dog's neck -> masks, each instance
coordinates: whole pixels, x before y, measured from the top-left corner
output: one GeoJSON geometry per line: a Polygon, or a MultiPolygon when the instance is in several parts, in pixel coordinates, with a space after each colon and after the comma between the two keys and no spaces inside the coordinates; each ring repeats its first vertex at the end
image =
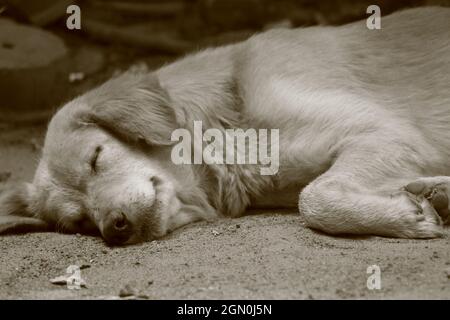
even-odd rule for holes
{"type": "MultiPolygon", "coordinates": [[[[230,46],[207,50],[202,53],[190,56],[162,68],[156,72],[162,88],[166,90],[170,98],[170,102],[175,111],[180,126],[193,132],[193,121],[201,121],[204,130],[215,128],[223,131],[232,128],[247,128],[246,121],[241,113],[242,102],[234,76],[235,64],[236,60],[234,56],[238,45],[230,45],[230,46]]],[[[273,185],[273,177],[261,176],[259,165],[243,165],[239,164],[227,165],[204,165],[196,168],[198,174],[204,177],[204,181],[208,181],[204,189],[211,203],[218,212],[233,216],[241,215],[251,203],[252,199],[258,198],[263,190],[273,185]]]]}
{"type": "Polygon", "coordinates": [[[214,178],[209,188],[205,190],[213,206],[220,212],[226,215],[235,217],[243,214],[247,208],[253,205],[253,201],[262,197],[263,192],[273,188],[273,177],[260,175],[258,166],[254,165],[236,165],[207,165],[207,169],[211,172],[214,178]]]}
{"type": "Polygon", "coordinates": [[[235,126],[239,120],[239,103],[236,84],[234,77],[235,61],[234,56],[238,45],[233,45],[214,49],[208,49],[197,54],[188,56],[174,63],[159,69],[156,73],[161,86],[169,95],[171,104],[178,117],[181,126],[189,125],[194,120],[202,120],[204,127],[235,126]]]}

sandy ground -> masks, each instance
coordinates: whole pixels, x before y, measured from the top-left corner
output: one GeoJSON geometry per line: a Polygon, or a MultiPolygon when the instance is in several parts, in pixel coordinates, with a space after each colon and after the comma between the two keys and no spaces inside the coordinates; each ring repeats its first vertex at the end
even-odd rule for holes
{"type": "MultiPolygon", "coordinates": [[[[86,236],[45,233],[0,237],[0,299],[84,299],[117,297],[121,289],[127,285],[150,299],[244,299],[394,299],[398,298],[417,299],[450,299],[450,229],[446,238],[426,241],[372,237],[358,238],[345,238],[331,237],[305,228],[301,217],[295,213],[269,212],[236,219],[225,219],[210,223],[200,223],[185,227],[158,241],[122,248],[107,247],[101,239],[86,236]],[[48,280],[66,272],[66,268],[73,264],[88,264],[88,268],[81,270],[82,278],[87,282],[87,288],[79,290],[70,290],[65,287],[51,284],[48,280]],[[381,290],[369,290],[366,285],[369,265],[378,265],[381,270],[381,290]]],[[[12,128],[7,126],[0,127],[0,176],[12,175],[7,182],[0,183],[0,191],[16,181],[30,180],[39,156],[39,148],[44,131],[44,127],[12,128]]]]}

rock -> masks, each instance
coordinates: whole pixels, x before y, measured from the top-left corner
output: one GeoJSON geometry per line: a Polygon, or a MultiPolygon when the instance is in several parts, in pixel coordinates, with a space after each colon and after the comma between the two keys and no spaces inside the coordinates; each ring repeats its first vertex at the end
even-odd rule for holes
{"type": "Polygon", "coordinates": [[[57,36],[47,31],[31,26],[19,24],[7,19],[0,18],[0,95],[2,99],[2,106],[10,110],[34,110],[54,108],[76,93],[71,93],[69,74],[77,73],[77,80],[80,74],[84,76],[94,73],[103,67],[103,55],[93,49],[81,48],[70,52],[62,40],[57,36]]]}
{"type": "Polygon", "coordinates": [[[0,95],[7,103],[6,107],[17,108],[29,108],[32,106],[37,108],[49,102],[49,98],[54,96],[54,84],[60,82],[58,79],[62,61],[68,57],[68,51],[63,41],[58,37],[46,31],[33,27],[18,24],[6,19],[0,19],[0,95]]]}
{"type": "Polygon", "coordinates": [[[125,297],[136,296],[137,292],[137,291],[134,287],[129,284],[127,284],[121,289],[119,293],[119,297],[123,298],[125,297]]]}
{"type": "Polygon", "coordinates": [[[66,274],[50,279],[50,283],[57,285],[67,285],[67,289],[75,289],[86,288],[86,283],[82,277],[81,273],[81,269],[86,269],[84,268],[91,267],[86,264],[79,263],[75,265],[70,265],[66,270],[66,274]]]}
{"type": "Polygon", "coordinates": [[[65,275],[61,276],[60,276],[50,279],[50,281],[51,283],[57,285],[66,285],[67,283],[67,276],[65,275]]]}
{"type": "Polygon", "coordinates": [[[91,265],[87,263],[84,263],[79,266],[80,270],[87,269],[91,267],[91,265]]]}
{"type": "Polygon", "coordinates": [[[50,93],[51,86],[57,79],[59,62],[67,56],[68,51],[63,41],[58,37],[46,31],[37,28],[19,24],[7,19],[0,19],[0,95],[4,99],[9,100],[10,95],[14,95],[14,104],[22,106],[31,103],[37,91],[46,90],[50,93]]]}
{"type": "Polygon", "coordinates": [[[55,285],[67,285],[69,289],[69,287],[70,285],[75,286],[79,285],[78,289],[81,288],[86,288],[86,284],[84,280],[82,278],[76,279],[75,278],[75,282],[71,281],[74,280],[74,279],[72,274],[66,274],[68,275],[64,275],[60,276],[50,279],[50,282],[55,285]]]}

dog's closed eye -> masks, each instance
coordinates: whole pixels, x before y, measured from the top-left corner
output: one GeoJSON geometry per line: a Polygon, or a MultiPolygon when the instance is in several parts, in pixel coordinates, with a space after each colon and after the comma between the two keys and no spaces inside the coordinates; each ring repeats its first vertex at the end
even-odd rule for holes
{"type": "Polygon", "coordinates": [[[97,146],[92,157],[91,156],[90,163],[91,169],[94,174],[97,173],[98,169],[98,159],[100,154],[103,149],[102,146],[97,146]]]}

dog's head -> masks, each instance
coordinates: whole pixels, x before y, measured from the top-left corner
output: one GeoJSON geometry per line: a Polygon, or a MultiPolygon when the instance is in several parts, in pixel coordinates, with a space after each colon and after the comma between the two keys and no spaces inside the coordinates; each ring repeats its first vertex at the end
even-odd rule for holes
{"type": "Polygon", "coordinates": [[[100,232],[106,241],[113,244],[125,244],[150,240],[164,235],[169,231],[193,221],[215,216],[215,211],[208,201],[206,180],[195,166],[174,165],[171,159],[171,132],[182,125],[183,116],[172,107],[169,97],[153,75],[132,76],[127,74],[112,80],[98,88],[70,102],[57,112],[49,124],[41,159],[33,183],[26,183],[0,195],[0,233],[45,230],[55,230],[73,233],[100,232]]]}

